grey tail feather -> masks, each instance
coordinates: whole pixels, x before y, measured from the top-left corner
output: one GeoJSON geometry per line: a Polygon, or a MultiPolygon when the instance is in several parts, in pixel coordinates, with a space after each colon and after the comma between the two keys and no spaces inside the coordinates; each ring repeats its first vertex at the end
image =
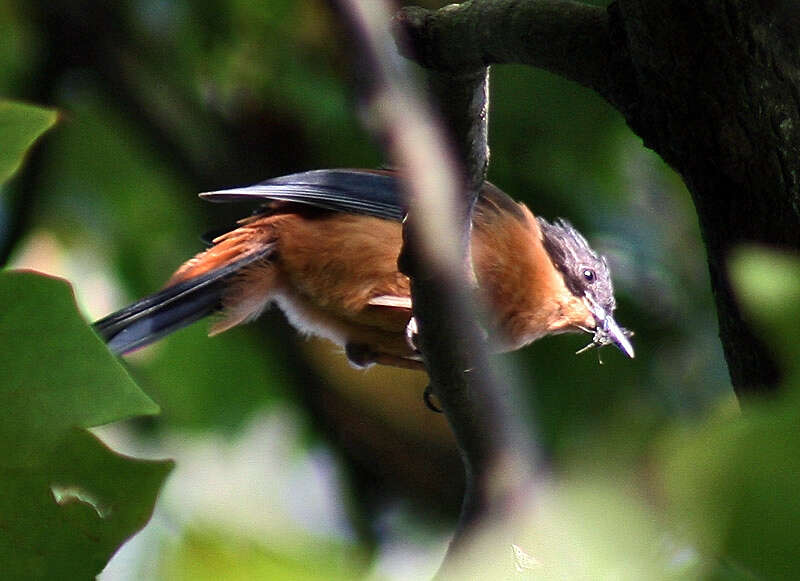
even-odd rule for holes
{"type": "Polygon", "coordinates": [[[166,288],[150,296],[143,298],[124,308],[94,323],[93,328],[102,337],[113,352],[121,355],[152,343],[221,309],[223,297],[230,279],[243,268],[257,261],[268,258],[274,248],[271,246],[250,254],[225,266],[166,288]]]}

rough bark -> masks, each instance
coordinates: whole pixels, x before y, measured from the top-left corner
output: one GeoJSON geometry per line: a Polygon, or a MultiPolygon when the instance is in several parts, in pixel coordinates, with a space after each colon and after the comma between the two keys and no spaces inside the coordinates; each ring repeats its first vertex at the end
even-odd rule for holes
{"type": "Polygon", "coordinates": [[[762,344],[738,309],[725,266],[731,249],[742,243],[753,242],[800,250],[800,26],[797,6],[787,0],[702,0],[619,0],[606,9],[555,0],[476,0],[434,12],[408,7],[399,16],[411,40],[404,48],[427,66],[453,71],[481,64],[516,62],[542,67],[594,89],[622,113],[632,130],[681,174],[693,197],[706,247],[722,342],[734,388],[739,396],[776,390],[781,377],[771,353],[762,344]]]}
{"type": "Polygon", "coordinates": [[[774,360],[741,316],[725,269],[730,251],[740,243],[755,242],[796,249],[800,248],[800,209],[798,194],[800,131],[798,52],[791,48],[790,37],[779,32],[777,12],[751,2],[626,2],[612,12],[612,27],[624,32],[639,94],[623,111],[631,128],[682,175],[693,197],[707,251],[711,282],[717,307],[721,338],[734,387],[739,395],[776,388],[780,379],[774,360]]]}

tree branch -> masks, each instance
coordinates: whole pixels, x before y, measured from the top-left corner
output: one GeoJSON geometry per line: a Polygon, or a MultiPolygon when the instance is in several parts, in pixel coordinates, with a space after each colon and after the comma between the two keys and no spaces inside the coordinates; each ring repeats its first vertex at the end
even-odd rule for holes
{"type": "Polygon", "coordinates": [[[408,42],[401,45],[401,52],[426,67],[442,71],[473,71],[492,64],[521,63],[545,69],[604,94],[608,93],[607,62],[609,56],[608,15],[605,8],[562,0],[494,0],[490,1],[471,0],[434,11],[416,7],[404,7],[396,17],[396,24],[405,31],[408,42]]]}
{"type": "MultiPolygon", "coordinates": [[[[381,32],[388,32],[389,15],[382,2],[371,0],[338,0],[336,4],[357,55],[367,118],[376,121],[375,128],[404,181],[408,218],[406,222],[402,268],[411,274],[414,314],[419,326],[419,343],[433,387],[456,437],[466,470],[466,492],[458,527],[442,568],[465,559],[484,559],[470,544],[483,524],[510,521],[530,497],[534,461],[533,446],[515,401],[508,374],[499,374],[489,360],[485,336],[477,321],[473,292],[474,287],[468,252],[471,223],[471,210],[483,180],[488,158],[486,143],[487,106],[485,69],[459,74],[447,116],[455,121],[456,149],[466,156],[468,171],[459,171],[457,159],[435,115],[413,87],[412,79],[395,68],[388,47],[394,46],[391,38],[381,32]]],[[[514,566],[510,560],[512,539],[497,537],[492,551],[496,555],[509,555],[508,568],[514,566]]],[[[440,88],[457,79],[440,79],[440,88]]]]}

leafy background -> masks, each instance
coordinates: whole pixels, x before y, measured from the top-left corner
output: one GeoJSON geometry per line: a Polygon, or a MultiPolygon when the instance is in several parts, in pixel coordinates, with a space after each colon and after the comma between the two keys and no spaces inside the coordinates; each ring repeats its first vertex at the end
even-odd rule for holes
{"type": "MultiPolygon", "coordinates": [[[[103,568],[109,555],[147,520],[157,491],[166,478],[150,524],[115,555],[100,579],[415,578],[431,575],[440,561],[461,500],[462,469],[445,421],[421,405],[424,375],[396,370],[354,371],[330,344],[297,338],[279,314],[269,313],[256,323],[208,340],[202,322],[117,363],[80,320],[64,281],[5,271],[0,279],[3,313],[0,321],[1,475],[10,500],[0,504],[0,556],[13,577],[87,578],[103,568]]],[[[543,72],[508,65],[492,71],[491,180],[544,217],[567,216],[612,262],[621,323],[636,330],[634,361],[611,350],[575,356],[585,339],[572,336],[551,337],[511,356],[527,386],[527,402],[555,476],[538,501],[525,551],[553,578],[797,578],[798,448],[796,401],[800,268],[793,257],[744,248],[732,263],[745,305],[787,365],[787,395],[740,417],[722,358],[703,249],[689,196],[676,176],[626,128],[620,116],[593,93],[543,72]]],[[[159,287],[177,265],[202,247],[199,234],[230,223],[250,210],[202,203],[195,193],[311,168],[379,165],[384,161],[357,118],[347,46],[322,2],[222,0],[201,3],[151,0],[46,2],[0,0],[0,86],[6,98],[47,107],[50,112],[0,103],[0,180],[11,175],[34,136],[60,116],[0,193],[0,255],[9,269],[33,269],[69,280],[83,320],[92,321],[159,287]]]]}

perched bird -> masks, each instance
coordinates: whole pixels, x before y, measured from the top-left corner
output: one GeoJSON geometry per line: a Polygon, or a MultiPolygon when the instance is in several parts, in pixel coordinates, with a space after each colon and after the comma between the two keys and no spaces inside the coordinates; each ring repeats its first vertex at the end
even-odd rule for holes
{"type": "MultiPolygon", "coordinates": [[[[422,369],[421,359],[408,337],[409,324],[413,327],[409,279],[398,271],[397,260],[401,247],[403,210],[394,171],[336,169],[311,171],[271,179],[252,186],[199,194],[211,202],[252,201],[260,204],[255,213],[214,238],[209,248],[184,263],[172,276],[164,289],[96,322],[94,327],[114,352],[122,354],[148,344],[207,315],[217,314],[209,334],[213,335],[256,318],[268,305],[275,303],[299,332],[326,338],[343,347],[352,364],[363,367],[374,363],[422,369]]],[[[607,260],[593,251],[583,236],[563,219],[552,223],[534,216],[524,204],[517,203],[492,184],[484,184],[473,215],[472,256],[479,287],[489,308],[489,332],[496,351],[515,350],[549,334],[581,330],[594,335],[586,349],[613,343],[631,358],[634,354],[627,330],[619,327],[612,316],[616,306],[607,260]]]]}

